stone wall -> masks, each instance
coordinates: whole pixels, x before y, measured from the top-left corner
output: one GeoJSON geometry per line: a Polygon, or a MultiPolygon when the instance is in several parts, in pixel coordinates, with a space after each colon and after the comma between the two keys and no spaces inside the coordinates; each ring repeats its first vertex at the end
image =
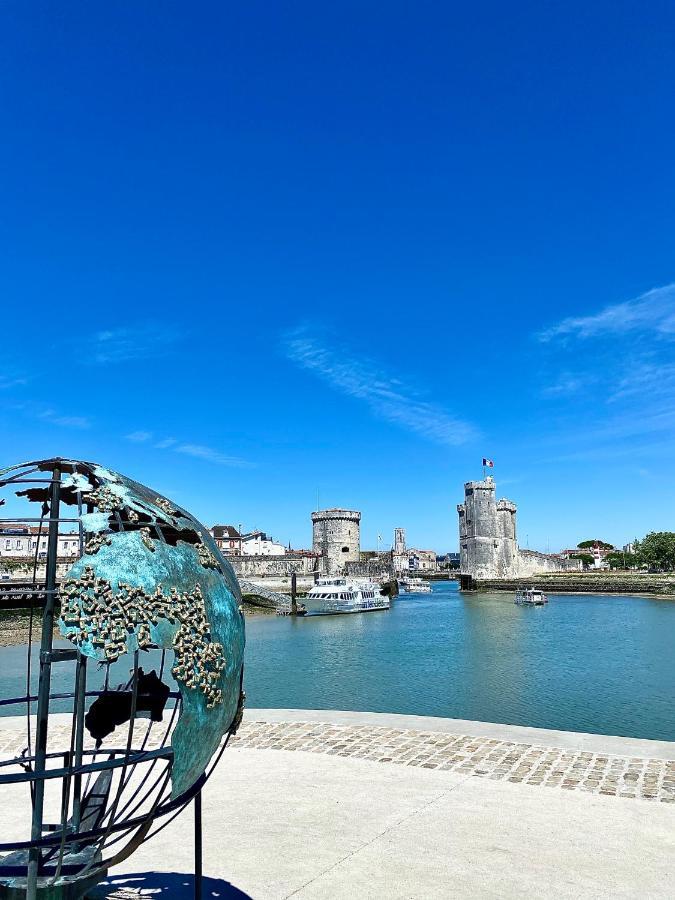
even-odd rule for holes
{"type": "Polygon", "coordinates": [[[321,571],[321,561],[315,557],[289,554],[284,556],[252,555],[228,557],[228,561],[232,564],[235,574],[244,578],[252,577],[279,576],[289,575],[293,573],[300,575],[311,574],[316,571],[321,571]]]}
{"type": "Polygon", "coordinates": [[[518,566],[514,574],[525,576],[536,575],[541,573],[552,572],[579,571],[582,566],[581,561],[565,559],[557,555],[547,554],[536,551],[519,549],[518,554],[518,566]]]}

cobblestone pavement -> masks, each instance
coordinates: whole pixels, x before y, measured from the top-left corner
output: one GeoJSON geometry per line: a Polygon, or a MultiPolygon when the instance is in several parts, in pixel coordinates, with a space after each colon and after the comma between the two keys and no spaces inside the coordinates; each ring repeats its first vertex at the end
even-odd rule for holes
{"type": "Polygon", "coordinates": [[[449,771],[493,780],[528,784],[616,797],[675,803],[675,761],[567,750],[467,735],[417,731],[371,726],[352,726],[295,722],[283,723],[245,722],[231,743],[232,747],[323,753],[385,763],[449,771]]]}
{"type": "MultiPolygon", "coordinates": [[[[400,729],[370,725],[342,725],[323,723],[245,721],[229,745],[234,748],[279,750],[318,753],[391,764],[421,767],[489,779],[618,797],[675,803],[675,761],[570,750],[468,735],[400,729]]],[[[3,729],[0,722],[0,756],[19,755],[26,744],[25,729],[3,729]]],[[[69,745],[70,726],[54,724],[49,733],[49,750],[69,745]]],[[[158,746],[165,729],[161,725],[153,729],[146,744],[147,750],[158,746]]],[[[139,719],[137,747],[141,742],[148,724],[139,719]]],[[[103,743],[103,748],[116,738],[112,736],[103,743]]],[[[88,735],[84,745],[94,746],[88,735]]]]}

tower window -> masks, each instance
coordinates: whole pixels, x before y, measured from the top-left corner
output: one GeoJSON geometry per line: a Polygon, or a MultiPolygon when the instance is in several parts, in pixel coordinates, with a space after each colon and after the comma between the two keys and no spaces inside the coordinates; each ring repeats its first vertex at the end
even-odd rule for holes
{"type": "Polygon", "coordinates": [[[349,552],[349,549],[351,549],[347,546],[343,546],[342,548],[342,552],[345,553],[349,552]]]}

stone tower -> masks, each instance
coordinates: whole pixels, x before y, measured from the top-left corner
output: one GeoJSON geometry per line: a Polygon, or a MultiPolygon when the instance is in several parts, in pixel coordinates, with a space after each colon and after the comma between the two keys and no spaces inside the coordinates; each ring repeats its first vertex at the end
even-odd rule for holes
{"type": "Polygon", "coordinates": [[[498,551],[496,563],[499,577],[505,577],[516,574],[518,570],[519,556],[516,534],[516,504],[506,499],[501,499],[496,503],[497,515],[498,551]]]}
{"type": "Polygon", "coordinates": [[[343,509],[328,509],[312,512],[313,534],[313,550],[323,557],[326,575],[342,574],[346,562],[360,562],[360,526],[361,512],[343,509]]]}
{"type": "Polygon", "coordinates": [[[409,569],[409,557],[406,546],[405,529],[401,528],[396,528],[394,532],[394,541],[392,555],[392,559],[393,567],[395,572],[401,572],[409,569]]]}
{"type": "Polygon", "coordinates": [[[497,568],[497,552],[500,540],[494,479],[489,475],[485,480],[467,482],[464,487],[465,497],[463,504],[458,505],[460,540],[460,571],[465,574],[469,574],[476,578],[496,578],[497,568]]]}

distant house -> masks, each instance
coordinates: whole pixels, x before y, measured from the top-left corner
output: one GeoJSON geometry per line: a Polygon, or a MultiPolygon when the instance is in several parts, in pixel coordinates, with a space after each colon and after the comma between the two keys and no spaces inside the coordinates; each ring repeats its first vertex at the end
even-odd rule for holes
{"type": "Polygon", "coordinates": [[[437,564],[440,569],[459,569],[460,565],[460,554],[456,552],[452,552],[437,556],[437,564]]]}
{"type": "Polygon", "coordinates": [[[560,556],[566,559],[572,559],[581,554],[589,555],[593,557],[593,567],[599,569],[605,569],[610,567],[604,558],[608,555],[617,552],[612,548],[604,548],[596,544],[592,546],[581,548],[568,548],[560,552],[560,556]]]}
{"type": "Polygon", "coordinates": [[[281,556],[287,554],[287,549],[283,544],[276,542],[264,532],[260,531],[254,531],[241,536],[242,553],[245,555],[281,556]]]}
{"type": "Polygon", "coordinates": [[[409,550],[409,562],[410,568],[416,570],[437,571],[437,557],[435,551],[431,550],[409,550]]]}
{"type": "Polygon", "coordinates": [[[237,556],[242,554],[242,537],[238,530],[231,525],[214,525],[210,530],[213,537],[218,547],[223,555],[228,556],[237,556]]]}

